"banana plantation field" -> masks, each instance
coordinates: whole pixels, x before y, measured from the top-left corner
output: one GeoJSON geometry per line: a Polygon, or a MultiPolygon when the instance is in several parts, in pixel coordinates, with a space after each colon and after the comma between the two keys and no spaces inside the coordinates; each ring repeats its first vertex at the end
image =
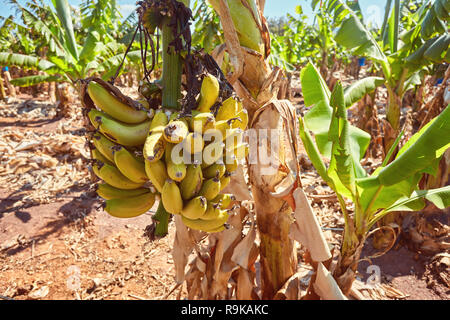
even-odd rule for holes
{"type": "Polygon", "coordinates": [[[370,11],[359,1],[331,0],[285,1],[295,9],[280,16],[273,12],[276,0],[145,0],[135,3],[112,0],[36,0],[28,1],[4,0],[5,13],[0,16],[0,300],[450,300],[450,0],[398,0],[374,1],[370,11]],[[376,6],[379,20],[370,15],[376,6]],[[125,15],[124,6],[134,8],[125,15]]]}

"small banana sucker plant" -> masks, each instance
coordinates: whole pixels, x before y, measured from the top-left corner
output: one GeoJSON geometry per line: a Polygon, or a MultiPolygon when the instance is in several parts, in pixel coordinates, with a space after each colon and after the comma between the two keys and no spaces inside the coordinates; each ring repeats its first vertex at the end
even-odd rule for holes
{"type": "MultiPolygon", "coordinates": [[[[440,114],[414,135],[402,146],[392,162],[387,162],[401,139],[397,138],[384,161],[371,175],[361,166],[360,162],[366,151],[371,136],[350,124],[347,118],[347,104],[355,97],[362,94],[353,86],[344,90],[339,81],[331,93],[315,67],[311,65],[302,70],[301,78],[305,104],[312,107],[304,117],[299,119],[300,137],[311,161],[320,176],[337,195],[345,223],[344,234],[340,249],[340,259],[333,275],[345,295],[350,291],[355,275],[365,241],[370,236],[377,221],[395,211],[419,211],[425,207],[425,200],[432,201],[440,210],[450,206],[450,186],[428,190],[419,190],[418,183],[425,173],[435,174],[441,157],[450,146],[450,106],[446,107],[440,114]],[[323,158],[329,158],[329,166],[325,164],[323,158]],[[346,201],[351,201],[351,208],[347,207],[346,201]],[[315,135],[313,139],[311,132],[315,135]]],[[[380,228],[389,229],[388,225],[380,228]]]]}

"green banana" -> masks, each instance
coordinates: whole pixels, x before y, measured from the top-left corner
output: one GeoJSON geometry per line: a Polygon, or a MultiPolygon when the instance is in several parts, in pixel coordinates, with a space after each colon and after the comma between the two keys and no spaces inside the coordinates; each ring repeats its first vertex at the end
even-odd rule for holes
{"type": "Polygon", "coordinates": [[[119,189],[109,185],[107,183],[97,184],[97,189],[96,191],[99,196],[106,200],[117,199],[123,199],[140,195],[149,192],[149,189],[143,188],[133,189],[129,190],[119,189]]]}
{"type": "Polygon", "coordinates": [[[217,112],[216,119],[216,121],[227,120],[231,119],[232,118],[237,116],[235,115],[239,112],[238,109],[238,101],[233,97],[229,97],[231,98],[226,99],[219,108],[217,112]]]}
{"type": "Polygon", "coordinates": [[[120,189],[124,189],[128,190],[132,189],[136,189],[142,186],[144,183],[137,183],[129,179],[125,176],[115,167],[107,164],[102,163],[98,163],[93,165],[93,170],[96,175],[105,182],[112,186],[120,189]]]}
{"type": "Polygon", "coordinates": [[[113,149],[117,145],[105,137],[105,136],[98,132],[97,132],[93,135],[92,140],[92,142],[96,148],[97,149],[110,161],[113,163],[114,162],[114,158],[113,149]]]}
{"type": "Polygon", "coordinates": [[[118,120],[126,123],[135,124],[143,122],[147,119],[147,115],[146,111],[141,110],[137,110],[131,106],[125,104],[120,101],[109,92],[103,86],[96,82],[92,81],[88,85],[87,90],[90,97],[97,107],[98,107],[109,115],[118,120]]]}
{"type": "Polygon", "coordinates": [[[136,217],[145,213],[153,207],[155,200],[155,194],[149,192],[144,194],[124,199],[116,199],[106,200],[105,211],[111,215],[118,218],[129,218],[136,217]]]}
{"type": "Polygon", "coordinates": [[[92,159],[96,160],[102,163],[105,163],[110,165],[114,165],[115,164],[108,159],[97,149],[92,149],[91,151],[91,155],[92,159]]]}
{"type": "Polygon", "coordinates": [[[205,198],[201,196],[193,198],[193,199],[188,201],[181,211],[181,215],[187,218],[192,219],[197,219],[201,217],[205,212],[207,208],[207,202],[205,198]]]}
{"type": "Polygon", "coordinates": [[[221,190],[221,186],[219,178],[216,177],[211,179],[205,180],[199,192],[199,195],[204,196],[208,201],[212,200],[218,195],[221,190]]]}
{"type": "Polygon", "coordinates": [[[166,211],[172,214],[180,214],[183,208],[183,202],[180,190],[176,182],[170,179],[167,179],[162,189],[161,194],[161,200],[166,211]]]}
{"type": "Polygon", "coordinates": [[[196,164],[188,164],[185,178],[181,181],[180,186],[181,193],[183,199],[188,200],[194,197],[200,190],[202,185],[203,177],[201,166],[196,164]]]}
{"type": "Polygon", "coordinates": [[[161,160],[151,163],[150,161],[146,160],[145,161],[145,171],[147,175],[147,176],[151,182],[157,190],[157,191],[161,193],[165,182],[169,177],[168,178],[166,167],[163,161],[161,160]]]}
{"type": "Polygon", "coordinates": [[[144,143],[148,133],[151,121],[150,120],[134,125],[122,123],[118,121],[113,119],[104,113],[95,109],[91,109],[88,114],[88,115],[93,126],[106,136],[106,137],[115,142],[125,146],[138,146],[144,143]]]}
{"type": "Polygon", "coordinates": [[[218,98],[220,89],[220,86],[218,80],[214,75],[208,74],[203,78],[201,86],[199,103],[198,104],[197,110],[201,112],[209,112],[211,107],[212,107],[218,98]]]}
{"type": "Polygon", "coordinates": [[[172,158],[172,151],[175,146],[174,144],[168,143],[166,147],[165,156],[165,164],[166,162],[168,176],[173,180],[179,182],[183,180],[185,178],[186,174],[186,166],[183,162],[177,163],[174,162],[172,158]]]}
{"type": "Polygon", "coordinates": [[[220,178],[220,191],[224,190],[224,189],[231,181],[231,173],[227,172],[220,178]]]}
{"type": "Polygon", "coordinates": [[[203,170],[203,175],[205,179],[210,179],[216,177],[217,177],[221,178],[225,172],[226,170],[226,166],[223,164],[219,163],[215,163],[204,169],[203,170]]]}
{"type": "Polygon", "coordinates": [[[145,171],[145,165],[144,161],[141,161],[127,150],[127,149],[121,146],[117,146],[114,151],[114,160],[117,167],[121,173],[131,180],[138,183],[142,183],[147,182],[148,178],[145,171]]]}
{"type": "Polygon", "coordinates": [[[228,212],[225,210],[220,210],[216,218],[212,220],[196,219],[189,219],[183,216],[182,217],[182,222],[188,227],[192,229],[197,230],[208,232],[216,232],[224,229],[221,229],[228,220],[229,216],[228,212]]]}

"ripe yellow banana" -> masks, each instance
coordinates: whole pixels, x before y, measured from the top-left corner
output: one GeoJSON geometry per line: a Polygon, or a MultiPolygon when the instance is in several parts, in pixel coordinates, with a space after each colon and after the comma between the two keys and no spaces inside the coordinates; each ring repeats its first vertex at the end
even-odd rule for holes
{"type": "Polygon", "coordinates": [[[234,117],[238,114],[238,101],[233,97],[229,97],[231,98],[226,99],[219,108],[216,117],[216,121],[227,120],[228,120],[234,117]]]}
{"type": "Polygon", "coordinates": [[[216,177],[221,178],[224,174],[226,170],[226,166],[223,164],[219,163],[215,163],[210,166],[204,169],[203,170],[203,175],[205,179],[210,179],[216,177]]]}
{"type": "Polygon", "coordinates": [[[125,148],[121,146],[117,146],[114,151],[114,160],[117,167],[121,173],[131,180],[138,183],[145,183],[148,179],[145,170],[145,163],[136,157],[132,154],[125,148]]]}
{"type": "Polygon", "coordinates": [[[207,112],[197,113],[193,112],[189,122],[190,130],[194,132],[203,133],[208,130],[210,129],[214,129],[215,119],[213,114],[209,112],[207,112]]]}
{"type": "Polygon", "coordinates": [[[197,219],[201,217],[205,212],[207,208],[207,202],[205,198],[201,196],[193,198],[193,199],[188,201],[181,211],[181,215],[189,219],[197,219]]]}
{"type": "Polygon", "coordinates": [[[172,214],[180,214],[183,208],[183,202],[180,190],[176,182],[170,179],[167,179],[163,187],[161,194],[161,200],[166,211],[172,214]]]}
{"type": "Polygon", "coordinates": [[[217,142],[214,142],[206,146],[203,151],[203,161],[201,165],[203,169],[211,165],[216,162],[220,159],[222,159],[224,154],[223,151],[225,144],[221,141],[217,142]]]}
{"type": "Polygon", "coordinates": [[[174,157],[176,157],[176,155],[172,155],[172,151],[175,145],[173,144],[169,143],[166,145],[165,156],[165,162],[167,167],[167,171],[169,178],[175,181],[179,182],[183,180],[185,178],[186,174],[186,166],[183,162],[179,162],[175,161],[174,157]]]}
{"type": "Polygon", "coordinates": [[[137,183],[129,179],[125,176],[115,167],[107,164],[98,163],[93,165],[93,170],[96,175],[105,182],[114,187],[121,189],[125,189],[127,190],[140,188],[144,183],[137,183]]]}
{"type": "Polygon", "coordinates": [[[188,200],[192,198],[197,195],[200,190],[202,185],[203,177],[201,166],[196,164],[188,165],[186,174],[185,178],[181,181],[180,186],[181,194],[183,199],[188,200]]]}
{"type": "Polygon", "coordinates": [[[249,145],[246,143],[242,143],[238,145],[233,149],[227,149],[226,152],[225,157],[230,157],[233,155],[239,160],[240,160],[248,156],[249,152],[249,145]]]}
{"type": "Polygon", "coordinates": [[[161,160],[152,163],[147,160],[145,160],[145,171],[147,175],[147,176],[151,182],[157,190],[157,191],[161,193],[165,182],[169,177],[168,178],[166,167],[163,161],[161,160]]]}
{"type": "Polygon", "coordinates": [[[216,122],[214,128],[216,130],[221,133],[222,140],[226,140],[227,137],[231,135],[234,131],[232,130],[233,128],[233,123],[238,122],[240,122],[239,118],[232,118],[228,120],[224,120],[218,121],[216,122]]]}
{"type": "Polygon", "coordinates": [[[155,200],[155,194],[148,192],[147,193],[140,195],[123,199],[116,199],[106,200],[105,211],[111,215],[118,218],[129,218],[136,217],[143,214],[152,208],[154,204],[155,200]]]}
{"type": "Polygon", "coordinates": [[[221,210],[220,205],[219,203],[216,203],[208,201],[207,204],[207,208],[202,216],[199,217],[200,219],[205,220],[216,220],[222,211],[224,211],[225,210],[221,210]]]}
{"type": "Polygon", "coordinates": [[[201,134],[197,132],[192,132],[188,134],[183,142],[184,148],[184,150],[191,154],[193,154],[198,153],[202,151],[204,147],[204,142],[203,138],[201,134]]]}
{"type": "Polygon", "coordinates": [[[214,75],[208,74],[203,78],[200,93],[200,97],[198,105],[197,110],[201,112],[209,112],[211,107],[213,106],[217,99],[219,95],[220,87],[218,80],[214,75]]]}
{"type": "Polygon", "coordinates": [[[233,122],[232,127],[235,128],[239,128],[243,130],[245,130],[247,127],[249,120],[249,118],[248,113],[246,109],[242,109],[236,116],[238,119],[239,117],[241,121],[239,121],[233,122]]]}
{"type": "Polygon", "coordinates": [[[105,136],[98,132],[97,132],[93,135],[92,142],[94,145],[109,161],[114,162],[113,148],[117,145],[111,141],[105,137],[105,136]]]}
{"type": "Polygon", "coordinates": [[[204,196],[208,201],[213,200],[219,193],[221,189],[220,179],[215,177],[216,178],[209,179],[204,181],[200,190],[199,193],[200,196],[204,196]]]}
{"type": "Polygon", "coordinates": [[[125,146],[138,146],[144,143],[148,133],[151,121],[149,120],[143,122],[135,125],[123,123],[113,119],[102,112],[95,109],[91,109],[88,114],[88,115],[93,126],[111,140],[125,146]]]}
{"type": "Polygon", "coordinates": [[[225,143],[225,147],[227,150],[234,149],[240,144],[242,143],[243,139],[244,132],[243,130],[239,128],[235,128],[228,131],[227,130],[228,135],[226,136],[225,143]]]}
{"type": "Polygon", "coordinates": [[[164,128],[168,122],[168,118],[166,114],[162,110],[158,110],[155,115],[151,122],[151,123],[147,138],[146,138],[143,150],[143,154],[145,159],[151,162],[157,161],[161,159],[164,153],[165,147],[165,141],[163,138],[163,134],[164,128]]]}
{"type": "Polygon", "coordinates": [[[182,215],[182,220],[184,224],[188,227],[192,229],[197,230],[208,232],[217,232],[217,230],[222,230],[221,227],[223,227],[226,222],[228,221],[229,215],[227,211],[225,210],[221,210],[217,216],[217,218],[212,220],[196,219],[189,219],[183,216],[182,215]]]}
{"type": "Polygon", "coordinates": [[[231,173],[227,172],[220,178],[220,191],[222,191],[231,181],[231,173]]]}
{"type": "Polygon", "coordinates": [[[143,188],[133,189],[129,190],[119,189],[109,185],[107,183],[97,184],[97,189],[96,191],[99,196],[106,200],[117,199],[123,199],[140,195],[149,192],[149,189],[143,188]]]}
{"type": "Polygon", "coordinates": [[[156,111],[151,123],[149,130],[149,131],[153,131],[154,130],[158,127],[163,126],[163,127],[167,125],[169,121],[167,114],[161,109],[160,109],[156,111]]]}
{"type": "Polygon", "coordinates": [[[233,194],[220,194],[210,202],[215,203],[216,203],[220,205],[220,208],[224,209],[228,209],[236,198],[233,194]]]}
{"type": "Polygon", "coordinates": [[[92,159],[96,160],[102,163],[105,163],[110,165],[114,165],[115,164],[108,159],[97,149],[92,149],[91,151],[91,155],[92,159]]]}
{"type": "Polygon", "coordinates": [[[179,143],[183,141],[186,137],[188,135],[189,131],[188,127],[185,121],[177,120],[173,121],[172,121],[168,124],[166,126],[163,133],[165,138],[167,142],[172,143],[179,143]]]}
{"type": "Polygon", "coordinates": [[[230,154],[229,157],[224,157],[224,161],[226,169],[226,171],[231,173],[237,170],[238,166],[238,161],[235,155],[234,154],[230,154]]]}

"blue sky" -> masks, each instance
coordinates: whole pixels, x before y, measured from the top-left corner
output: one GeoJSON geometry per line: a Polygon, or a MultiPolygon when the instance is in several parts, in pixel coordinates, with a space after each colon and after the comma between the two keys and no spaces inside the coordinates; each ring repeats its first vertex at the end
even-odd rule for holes
{"type": "MultiPolygon", "coordinates": [[[[295,14],[295,7],[298,5],[302,5],[305,14],[312,15],[311,4],[310,6],[311,1],[307,0],[266,0],[265,17],[277,17],[284,16],[288,13],[295,14]]],[[[380,24],[382,20],[384,11],[385,1],[375,0],[359,0],[366,21],[371,21],[380,24]]],[[[118,0],[122,14],[124,17],[130,14],[135,8],[136,0],[118,0]]],[[[13,13],[10,6],[6,0],[0,0],[2,9],[1,8],[0,16],[8,16],[13,13]]],[[[69,0],[70,4],[75,6],[82,2],[80,0],[69,0]]],[[[19,1],[23,3],[25,1],[19,1]]]]}

